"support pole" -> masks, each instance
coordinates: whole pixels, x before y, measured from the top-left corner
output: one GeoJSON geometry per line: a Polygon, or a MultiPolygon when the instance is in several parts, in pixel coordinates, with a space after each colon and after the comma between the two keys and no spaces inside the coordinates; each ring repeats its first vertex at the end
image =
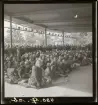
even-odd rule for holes
{"type": "Polygon", "coordinates": [[[12,16],[10,16],[10,32],[11,44],[11,49],[12,47],[12,16]]]}
{"type": "Polygon", "coordinates": [[[46,34],[47,30],[45,27],[45,46],[47,46],[47,32],[46,34]]]}
{"type": "Polygon", "coordinates": [[[63,44],[64,47],[64,32],[62,32],[63,36],[62,38],[63,44]]]}

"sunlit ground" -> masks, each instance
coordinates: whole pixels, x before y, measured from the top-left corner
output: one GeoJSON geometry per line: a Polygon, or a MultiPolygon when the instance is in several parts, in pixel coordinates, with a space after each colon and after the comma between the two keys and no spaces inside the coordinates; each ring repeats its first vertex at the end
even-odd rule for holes
{"type": "Polygon", "coordinates": [[[57,97],[55,96],[63,97],[61,96],[68,97],[85,97],[83,96],[87,97],[92,96],[92,67],[90,66],[84,66],[86,67],[81,67],[78,69],[71,72],[69,76],[67,83],[65,78],[61,78],[55,82],[54,82],[52,87],[44,88],[38,90],[36,89],[31,88],[27,88],[17,85],[13,85],[6,83],[5,84],[5,97],[57,97]]]}

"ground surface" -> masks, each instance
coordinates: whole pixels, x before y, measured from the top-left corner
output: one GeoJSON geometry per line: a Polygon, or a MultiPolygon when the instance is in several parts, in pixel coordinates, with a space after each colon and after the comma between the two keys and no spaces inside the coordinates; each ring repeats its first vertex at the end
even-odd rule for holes
{"type": "Polygon", "coordinates": [[[27,88],[17,85],[13,85],[6,83],[5,84],[5,97],[58,97],[56,96],[63,97],[61,96],[70,97],[74,97],[81,96],[79,97],[86,96],[92,96],[92,67],[90,66],[84,66],[86,67],[81,67],[78,69],[71,72],[69,76],[67,83],[66,80],[68,79],[62,78],[61,78],[55,82],[54,82],[52,87],[44,88],[38,90],[36,89],[31,88],[27,88]]]}

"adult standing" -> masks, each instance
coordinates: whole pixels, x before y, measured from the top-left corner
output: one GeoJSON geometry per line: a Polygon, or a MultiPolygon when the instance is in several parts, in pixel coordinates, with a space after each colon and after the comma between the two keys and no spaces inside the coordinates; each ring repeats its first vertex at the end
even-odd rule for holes
{"type": "Polygon", "coordinates": [[[40,60],[42,59],[38,59],[35,64],[36,65],[32,67],[32,72],[30,77],[28,81],[28,85],[31,87],[41,88],[42,86],[42,78],[43,72],[42,74],[43,70],[42,68],[43,62],[40,60]]]}

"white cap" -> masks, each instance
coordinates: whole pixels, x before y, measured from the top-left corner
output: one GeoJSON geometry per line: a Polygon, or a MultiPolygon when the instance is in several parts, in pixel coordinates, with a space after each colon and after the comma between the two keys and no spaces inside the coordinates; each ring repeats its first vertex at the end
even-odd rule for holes
{"type": "Polygon", "coordinates": [[[35,65],[39,67],[42,66],[43,63],[41,59],[38,59],[35,64],[35,65]]]}

